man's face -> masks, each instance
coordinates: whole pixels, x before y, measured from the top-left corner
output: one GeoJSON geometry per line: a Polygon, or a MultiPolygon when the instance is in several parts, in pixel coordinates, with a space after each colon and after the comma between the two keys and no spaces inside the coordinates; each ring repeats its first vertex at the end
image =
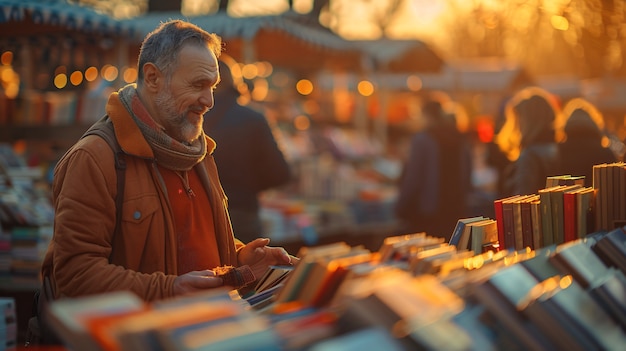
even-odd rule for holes
{"type": "Polygon", "coordinates": [[[214,53],[209,48],[193,45],[186,45],[181,49],[176,66],[172,68],[172,73],[169,82],[166,80],[155,98],[155,102],[160,116],[159,120],[168,135],[181,142],[190,142],[198,138],[202,134],[203,115],[214,105],[213,90],[219,79],[218,62],[214,53]]]}

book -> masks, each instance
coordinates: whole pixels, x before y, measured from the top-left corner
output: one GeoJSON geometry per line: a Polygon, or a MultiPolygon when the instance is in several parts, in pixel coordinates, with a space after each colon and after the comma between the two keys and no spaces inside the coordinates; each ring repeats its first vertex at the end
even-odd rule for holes
{"type": "Polygon", "coordinates": [[[594,220],[595,220],[593,204],[594,205],[595,188],[591,187],[586,187],[576,193],[576,238],[584,238],[586,235],[595,231],[595,227],[594,220]]]}
{"type": "Polygon", "coordinates": [[[536,250],[544,246],[543,239],[543,234],[542,230],[543,230],[541,214],[541,202],[539,198],[530,202],[531,211],[532,231],[532,244],[533,242],[532,248],[536,250]]]}
{"type": "Polygon", "coordinates": [[[585,182],[585,176],[561,175],[557,175],[555,176],[548,176],[546,179],[546,188],[555,186],[564,185],[579,185],[584,186],[585,182]]]}
{"type": "Polygon", "coordinates": [[[50,318],[50,325],[61,339],[65,345],[75,350],[99,350],[100,346],[90,333],[88,322],[88,318],[103,317],[117,315],[124,315],[129,313],[142,311],[146,309],[146,305],[139,297],[132,293],[127,291],[122,291],[103,294],[92,295],[78,298],[67,298],[50,301],[48,317],[50,318]]]}
{"type": "Polygon", "coordinates": [[[522,243],[522,248],[529,247],[534,249],[533,232],[533,225],[531,209],[531,202],[539,200],[539,195],[530,195],[520,200],[520,215],[522,243]]]}
{"type": "Polygon", "coordinates": [[[254,288],[254,292],[258,293],[262,292],[279,284],[285,280],[289,273],[293,272],[294,266],[290,265],[280,265],[276,266],[270,266],[261,278],[257,283],[254,288]]]}
{"type": "Polygon", "coordinates": [[[543,245],[546,246],[553,244],[555,239],[553,225],[552,213],[551,196],[551,191],[559,188],[564,186],[556,186],[537,190],[540,198],[540,203],[542,226],[542,231],[543,245]]]}
{"type": "Polygon", "coordinates": [[[606,164],[599,164],[593,166],[593,177],[592,181],[593,187],[596,190],[594,202],[595,216],[595,226],[594,231],[599,231],[604,228],[606,230],[605,224],[603,218],[603,213],[604,209],[603,205],[603,199],[605,196],[604,191],[602,191],[603,186],[602,177],[602,169],[606,167],[606,164]]]}
{"type": "Polygon", "coordinates": [[[618,196],[619,200],[619,214],[618,218],[622,220],[626,220],[626,165],[621,165],[623,166],[617,167],[618,171],[619,185],[619,190],[618,194],[621,194],[618,196]]]}
{"type": "Polygon", "coordinates": [[[386,237],[380,247],[378,251],[379,255],[379,259],[382,263],[390,260],[399,259],[398,254],[397,256],[400,247],[413,244],[415,242],[420,242],[427,237],[426,232],[421,232],[417,233],[414,233],[394,236],[386,237]]]}
{"type": "MultiPolygon", "coordinates": [[[[295,299],[305,307],[311,306],[315,297],[323,292],[324,285],[330,285],[327,281],[332,279],[333,275],[337,275],[342,273],[346,266],[359,262],[369,262],[372,258],[372,253],[368,250],[362,247],[358,246],[343,254],[325,256],[316,259],[303,285],[295,299]],[[336,273],[337,270],[342,272],[336,273]]],[[[335,286],[327,286],[328,290],[326,293],[331,294],[334,290],[335,286]]]]}
{"type": "Polygon", "coordinates": [[[563,186],[550,191],[551,199],[550,198],[551,207],[552,225],[553,227],[554,243],[561,244],[565,241],[564,236],[564,193],[582,187],[577,184],[575,185],[563,186]]]}
{"type": "Polygon", "coordinates": [[[455,246],[443,245],[436,248],[433,248],[415,253],[411,258],[409,265],[409,270],[412,274],[417,275],[427,271],[431,265],[428,263],[434,259],[448,259],[460,252],[470,252],[467,250],[458,251],[455,246]]]}
{"type": "Polygon", "coordinates": [[[474,216],[476,217],[462,218],[458,219],[452,234],[449,241],[449,245],[459,246],[458,245],[458,244],[464,229],[468,223],[480,220],[486,218],[482,216],[474,216]]]}
{"type": "Polygon", "coordinates": [[[576,239],[578,235],[578,230],[577,226],[578,224],[577,213],[578,207],[576,203],[577,198],[576,193],[582,190],[584,188],[579,188],[571,190],[565,191],[563,194],[563,224],[564,242],[572,241],[576,239]]]}
{"type": "Polygon", "coordinates": [[[594,299],[577,283],[567,276],[557,277],[541,282],[541,286],[528,296],[528,302],[521,309],[522,313],[528,317],[543,333],[550,338],[559,349],[578,350],[606,350],[615,349],[615,345],[626,345],[626,334],[594,299]]]}
{"type": "Polygon", "coordinates": [[[497,228],[497,222],[493,219],[486,219],[480,221],[469,223],[469,225],[471,228],[471,244],[469,249],[476,254],[482,254],[484,245],[496,242],[498,241],[497,228]]]}
{"type": "Polygon", "coordinates": [[[591,247],[594,251],[603,262],[608,266],[617,268],[626,274],[626,260],[623,259],[626,257],[626,233],[623,228],[618,228],[602,235],[602,237],[591,247]]]}
{"type": "Polygon", "coordinates": [[[474,225],[480,223],[491,220],[483,216],[483,218],[472,220],[467,221],[463,226],[463,230],[461,233],[458,244],[454,246],[459,250],[466,250],[471,248],[472,242],[472,229],[474,225]]]}
{"type": "Polygon", "coordinates": [[[412,253],[425,249],[433,247],[438,247],[442,245],[448,245],[443,238],[430,236],[425,233],[417,233],[413,234],[390,237],[386,238],[378,251],[379,255],[378,261],[382,263],[405,263],[409,261],[412,253]]]}
{"type": "Polygon", "coordinates": [[[334,243],[312,247],[302,247],[296,256],[301,258],[296,264],[293,270],[285,281],[283,287],[278,294],[276,298],[276,303],[283,303],[296,301],[306,282],[314,268],[316,260],[320,259],[324,257],[329,257],[343,255],[348,253],[352,250],[351,246],[344,242],[338,242],[334,243]]]}
{"type": "Polygon", "coordinates": [[[494,208],[495,220],[497,221],[498,235],[498,240],[501,248],[508,248],[507,244],[505,240],[505,227],[504,222],[505,222],[503,210],[503,202],[508,201],[520,196],[521,195],[514,195],[509,197],[494,200],[494,208]]]}
{"type": "Polygon", "coordinates": [[[468,293],[469,297],[485,307],[485,319],[488,315],[493,321],[489,324],[495,329],[511,336],[516,348],[532,350],[551,350],[555,348],[552,342],[542,333],[524,316],[520,313],[518,307],[528,293],[536,286],[538,281],[520,265],[503,266],[486,279],[470,286],[468,293]]]}
{"type": "Polygon", "coordinates": [[[247,351],[258,350],[265,351],[276,350],[280,348],[278,337],[274,332],[268,319],[264,316],[244,310],[240,310],[233,314],[227,313],[207,318],[199,322],[181,325],[160,327],[154,331],[157,348],[150,348],[166,351],[203,351],[238,350],[247,351]]]}
{"type": "Polygon", "coordinates": [[[533,195],[524,195],[512,201],[513,217],[513,227],[514,247],[516,250],[520,250],[524,248],[524,243],[522,221],[522,204],[533,195]]]}
{"type": "Polygon", "coordinates": [[[327,263],[327,269],[328,273],[321,282],[319,286],[310,297],[310,303],[313,307],[320,308],[331,305],[335,298],[343,283],[360,272],[361,268],[369,266],[373,263],[373,254],[364,252],[352,256],[334,259],[327,263]]]}
{"type": "Polygon", "coordinates": [[[565,274],[569,274],[585,289],[597,284],[597,282],[603,279],[608,273],[608,267],[603,263],[586,243],[582,238],[566,243],[557,247],[556,251],[550,258],[551,262],[565,274]]]}

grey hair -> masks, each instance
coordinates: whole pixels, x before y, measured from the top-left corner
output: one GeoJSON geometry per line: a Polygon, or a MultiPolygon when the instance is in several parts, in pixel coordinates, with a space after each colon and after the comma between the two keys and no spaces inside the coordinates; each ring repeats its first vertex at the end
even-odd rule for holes
{"type": "Polygon", "coordinates": [[[143,81],[143,71],[142,67],[149,62],[154,64],[166,75],[167,79],[171,78],[172,69],[176,66],[178,55],[184,45],[190,44],[208,47],[218,59],[222,51],[222,39],[216,34],[207,32],[201,28],[191,23],[181,20],[171,20],[166,22],[161,23],[155,30],[148,34],[142,43],[139,54],[138,63],[138,86],[143,81]]]}

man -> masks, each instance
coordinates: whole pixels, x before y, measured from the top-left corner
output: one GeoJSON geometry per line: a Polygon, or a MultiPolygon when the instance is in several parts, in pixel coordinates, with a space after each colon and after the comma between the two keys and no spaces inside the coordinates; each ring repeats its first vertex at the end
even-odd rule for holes
{"type": "Polygon", "coordinates": [[[290,181],[290,167],[275,140],[270,126],[264,115],[257,111],[238,103],[241,87],[247,87],[238,75],[231,73],[231,67],[237,63],[224,54],[220,59],[219,66],[221,81],[215,92],[216,106],[205,115],[204,130],[218,145],[213,155],[219,171],[221,182],[227,197],[230,218],[235,236],[244,242],[249,242],[263,235],[263,227],[259,211],[259,194],[263,191],[286,184],[290,181]]]}
{"type": "Polygon", "coordinates": [[[432,236],[442,237],[448,242],[458,219],[467,216],[466,197],[471,187],[471,148],[456,126],[456,116],[448,114],[444,106],[453,102],[444,94],[434,93],[422,105],[422,114],[425,119],[425,127],[411,137],[409,153],[398,186],[398,197],[394,208],[395,214],[400,223],[402,233],[410,233],[425,232],[432,236]]]}
{"type": "Polygon", "coordinates": [[[258,239],[245,245],[233,236],[226,206],[226,198],[220,184],[212,154],[216,143],[202,132],[203,116],[214,105],[213,90],[219,82],[218,60],[222,45],[220,38],[184,21],[174,20],[162,24],[145,38],[139,53],[137,84],[128,85],[109,97],[105,111],[113,125],[126,165],[121,221],[116,231],[116,176],[114,154],[106,141],[98,136],[85,136],[62,157],[55,170],[53,188],[53,199],[55,211],[54,235],[42,265],[42,275],[49,279],[56,298],[77,296],[121,290],[132,291],[147,302],[229,284],[216,275],[219,268],[248,266],[258,279],[270,264],[290,264],[290,256],[281,248],[267,246],[269,239],[258,239]]]}

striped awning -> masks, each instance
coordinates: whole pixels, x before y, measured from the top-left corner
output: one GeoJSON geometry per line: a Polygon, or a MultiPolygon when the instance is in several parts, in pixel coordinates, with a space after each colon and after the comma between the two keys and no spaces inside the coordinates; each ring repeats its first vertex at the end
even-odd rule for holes
{"type": "MultiPolygon", "coordinates": [[[[124,35],[132,34],[132,28],[124,26],[122,22],[94,10],[93,8],[72,3],[70,3],[66,0],[0,0],[0,23],[15,22],[22,22],[29,17],[33,24],[38,25],[48,25],[60,27],[70,30],[74,30],[86,32],[96,32],[101,34],[124,35]]],[[[18,33],[4,33],[7,34],[20,34],[18,33]]]]}

